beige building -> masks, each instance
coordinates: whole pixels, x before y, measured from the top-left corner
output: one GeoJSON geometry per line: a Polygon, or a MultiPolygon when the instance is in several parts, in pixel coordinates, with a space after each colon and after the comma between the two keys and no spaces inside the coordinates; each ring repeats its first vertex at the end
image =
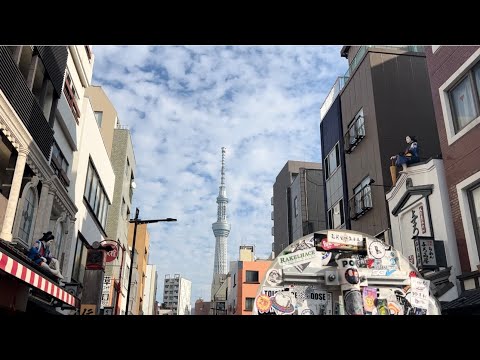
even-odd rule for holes
{"type": "Polygon", "coordinates": [[[116,309],[115,314],[123,314],[126,309],[126,297],[128,289],[128,280],[124,281],[129,275],[130,258],[125,253],[128,247],[127,243],[128,233],[128,222],[130,216],[135,185],[134,181],[136,164],[131,134],[128,128],[120,124],[115,108],[102,87],[98,86],[91,86],[86,89],[85,94],[89,99],[94,111],[96,122],[101,134],[104,144],[115,174],[115,185],[112,203],[110,207],[106,224],[107,237],[120,244],[120,248],[117,252],[117,258],[107,263],[105,276],[110,276],[114,291],[110,299],[104,299],[105,306],[112,306],[116,309]]]}
{"type": "MultiPolygon", "coordinates": [[[[139,315],[143,314],[143,298],[149,251],[149,233],[147,229],[147,224],[137,224],[135,250],[134,269],[134,273],[132,276],[132,287],[129,302],[129,310],[134,315],[139,315]],[[133,284],[136,280],[137,284],[133,284]],[[134,275],[136,271],[137,276],[134,275]]],[[[134,224],[129,222],[128,235],[128,245],[130,250],[132,248],[133,240],[134,224]]]]}

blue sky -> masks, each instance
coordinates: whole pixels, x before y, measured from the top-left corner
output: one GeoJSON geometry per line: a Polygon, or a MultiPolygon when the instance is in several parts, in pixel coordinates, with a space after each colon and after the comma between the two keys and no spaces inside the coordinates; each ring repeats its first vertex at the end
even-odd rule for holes
{"type": "Polygon", "coordinates": [[[121,124],[129,126],[132,132],[137,168],[133,207],[140,207],[140,217],[146,219],[171,217],[179,219],[177,223],[160,223],[149,225],[151,245],[149,263],[156,264],[158,275],[157,301],[162,302],[164,275],[177,273],[192,281],[192,306],[199,297],[209,301],[214,259],[215,240],[211,226],[216,219],[218,189],[220,181],[221,147],[226,147],[226,183],[229,202],[227,213],[231,228],[228,244],[229,261],[237,259],[239,245],[255,245],[257,258],[267,258],[270,254],[272,241],[271,198],[275,177],[288,160],[320,161],[319,109],[338,75],[344,74],[347,68],[347,60],[340,57],[340,46],[95,46],[94,84],[103,86],[118,112],[121,124]]]}

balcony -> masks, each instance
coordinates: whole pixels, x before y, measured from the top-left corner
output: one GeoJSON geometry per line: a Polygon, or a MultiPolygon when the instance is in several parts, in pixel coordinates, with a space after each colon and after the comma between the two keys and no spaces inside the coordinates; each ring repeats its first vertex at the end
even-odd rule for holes
{"type": "Polygon", "coordinates": [[[365,128],[364,119],[363,115],[359,115],[354,121],[347,132],[344,137],[344,141],[345,153],[350,154],[361,141],[362,141],[365,136],[365,128]]]}
{"type": "Polygon", "coordinates": [[[366,185],[359,191],[349,200],[350,210],[350,217],[352,220],[356,220],[365,214],[372,209],[372,202],[371,189],[370,185],[366,185]]]}
{"type": "Polygon", "coordinates": [[[424,50],[423,46],[413,45],[365,45],[360,47],[357,53],[351,62],[348,69],[344,76],[345,80],[349,78],[354,72],[360,63],[366,53],[369,49],[380,48],[384,48],[398,50],[406,52],[422,53],[424,50]]]}
{"type": "Polygon", "coordinates": [[[322,105],[320,109],[320,116],[321,122],[337,97],[340,93],[344,86],[348,77],[338,77],[332,88],[328,94],[322,105]]]}
{"type": "Polygon", "coordinates": [[[0,68],[0,88],[25,126],[47,161],[50,157],[50,154],[54,139],[53,132],[46,118],[35,97],[28,87],[25,79],[13,60],[8,49],[2,46],[0,49],[0,64],[3,64],[0,68]]]}

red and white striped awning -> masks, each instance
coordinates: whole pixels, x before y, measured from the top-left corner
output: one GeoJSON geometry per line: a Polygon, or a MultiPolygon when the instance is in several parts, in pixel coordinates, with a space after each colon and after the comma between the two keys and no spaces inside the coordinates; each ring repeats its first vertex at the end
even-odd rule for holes
{"type": "Polygon", "coordinates": [[[76,298],[52,282],[13,259],[0,250],[0,269],[13,276],[34,287],[39,289],[63,302],[77,308],[76,302],[76,298]]]}

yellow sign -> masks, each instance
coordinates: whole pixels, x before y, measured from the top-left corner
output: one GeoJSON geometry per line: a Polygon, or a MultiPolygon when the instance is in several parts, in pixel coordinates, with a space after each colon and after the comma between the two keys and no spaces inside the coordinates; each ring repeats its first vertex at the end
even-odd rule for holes
{"type": "Polygon", "coordinates": [[[96,305],[94,304],[82,304],[80,310],[80,315],[96,315],[96,305]]]}

